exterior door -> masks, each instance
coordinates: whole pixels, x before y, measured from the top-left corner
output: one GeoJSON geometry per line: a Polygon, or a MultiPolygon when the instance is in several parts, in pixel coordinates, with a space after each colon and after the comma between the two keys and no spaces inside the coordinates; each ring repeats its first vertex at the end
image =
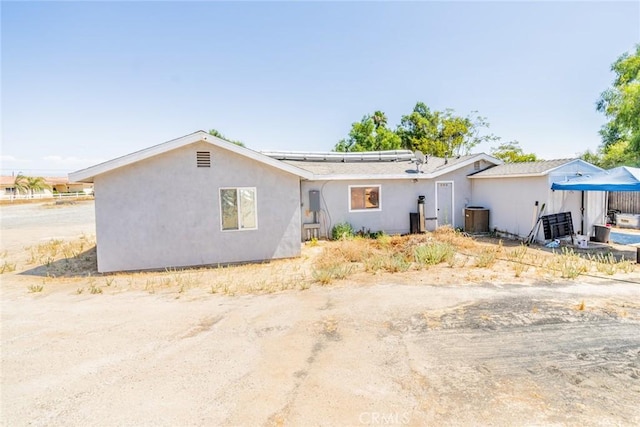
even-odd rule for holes
{"type": "Polygon", "coordinates": [[[454,185],[453,181],[438,181],[435,183],[436,187],[436,200],[437,226],[438,227],[449,225],[453,226],[454,222],[454,214],[453,191],[454,185]]]}

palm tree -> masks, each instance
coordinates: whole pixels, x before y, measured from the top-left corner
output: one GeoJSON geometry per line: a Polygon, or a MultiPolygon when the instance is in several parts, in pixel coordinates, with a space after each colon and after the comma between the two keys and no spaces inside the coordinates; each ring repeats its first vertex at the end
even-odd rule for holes
{"type": "Polygon", "coordinates": [[[34,192],[36,192],[51,188],[42,177],[32,177],[23,175],[19,173],[15,178],[14,185],[16,193],[22,193],[29,194],[32,199],[34,192]]]}
{"type": "Polygon", "coordinates": [[[385,127],[387,123],[387,118],[384,112],[377,110],[379,111],[375,111],[372,117],[376,129],[377,129],[382,126],[383,127],[385,127]]]}
{"type": "Polygon", "coordinates": [[[17,173],[19,174],[15,177],[14,184],[14,192],[17,194],[23,193],[27,194],[29,189],[27,181],[27,177],[21,174],[22,173],[17,173]]]}

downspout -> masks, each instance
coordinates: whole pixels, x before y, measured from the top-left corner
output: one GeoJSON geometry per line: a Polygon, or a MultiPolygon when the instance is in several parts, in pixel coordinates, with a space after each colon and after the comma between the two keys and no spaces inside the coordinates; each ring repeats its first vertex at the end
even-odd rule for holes
{"type": "Polygon", "coordinates": [[[584,210],[585,212],[584,204],[585,198],[584,191],[581,191],[581,229],[580,234],[583,235],[584,235],[584,210]]]}

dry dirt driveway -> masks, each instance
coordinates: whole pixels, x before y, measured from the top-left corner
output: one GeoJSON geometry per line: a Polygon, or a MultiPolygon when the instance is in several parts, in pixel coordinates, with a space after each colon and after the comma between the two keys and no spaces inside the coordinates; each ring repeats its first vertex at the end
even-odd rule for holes
{"type": "MultiPolygon", "coordinates": [[[[618,281],[521,284],[517,285],[473,284],[432,285],[425,269],[420,286],[394,283],[364,285],[344,282],[336,286],[253,296],[226,296],[193,289],[183,294],[128,291],[109,294],[75,294],[73,285],[30,295],[25,288],[26,277],[1,281],[1,379],[0,424],[8,426],[32,426],[351,425],[640,425],[640,284],[618,281]]],[[[2,207],[2,249],[12,251],[46,240],[93,232],[93,205],[81,204],[63,209],[16,206],[2,207]]]]}
{"type": "Polygon", "coordinates": [[[557,424],[580,425],[632,425],[640,423],[640,296],[638,284],[602,282],[522,286],[427,286],[387,285],[320,288],[269,295],[236,297],[193,293],[176,300],[174,296],[131,292],[113,295],[27,294],[24,289],[4,289],[2,301],[2,421],[4,425],[152,425],[156,426],[219,425],[505,425],[557,424]],[[576,307],[584,299],[585,310],[576,307]]]}

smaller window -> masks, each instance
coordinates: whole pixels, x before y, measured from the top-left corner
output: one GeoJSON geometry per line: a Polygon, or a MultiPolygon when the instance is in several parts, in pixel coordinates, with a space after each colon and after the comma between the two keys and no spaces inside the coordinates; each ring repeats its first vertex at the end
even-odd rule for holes
{"type": "Polygon", "coordinates": [[[220,195],[221,221],[221,227],[223,231],[236,230],[253,230],[257,229],[257,211],[256,188],[245,187],[243,188],[220,188],[220,195]]]}
{"type": "Polygon", "coordinates": [[[211,153],[208,151],[197,151],[196,153],[197,163],[197,167],[210,167],[211,165],[211,153]]]}
{"type": "Polygon", "coordinates": [[[349,186],[349,193],[350,203],[349,207],[350,211],[362,211],[381,210],[380,201],[381,188],[378,184],[377,186],[349,186]]]}

